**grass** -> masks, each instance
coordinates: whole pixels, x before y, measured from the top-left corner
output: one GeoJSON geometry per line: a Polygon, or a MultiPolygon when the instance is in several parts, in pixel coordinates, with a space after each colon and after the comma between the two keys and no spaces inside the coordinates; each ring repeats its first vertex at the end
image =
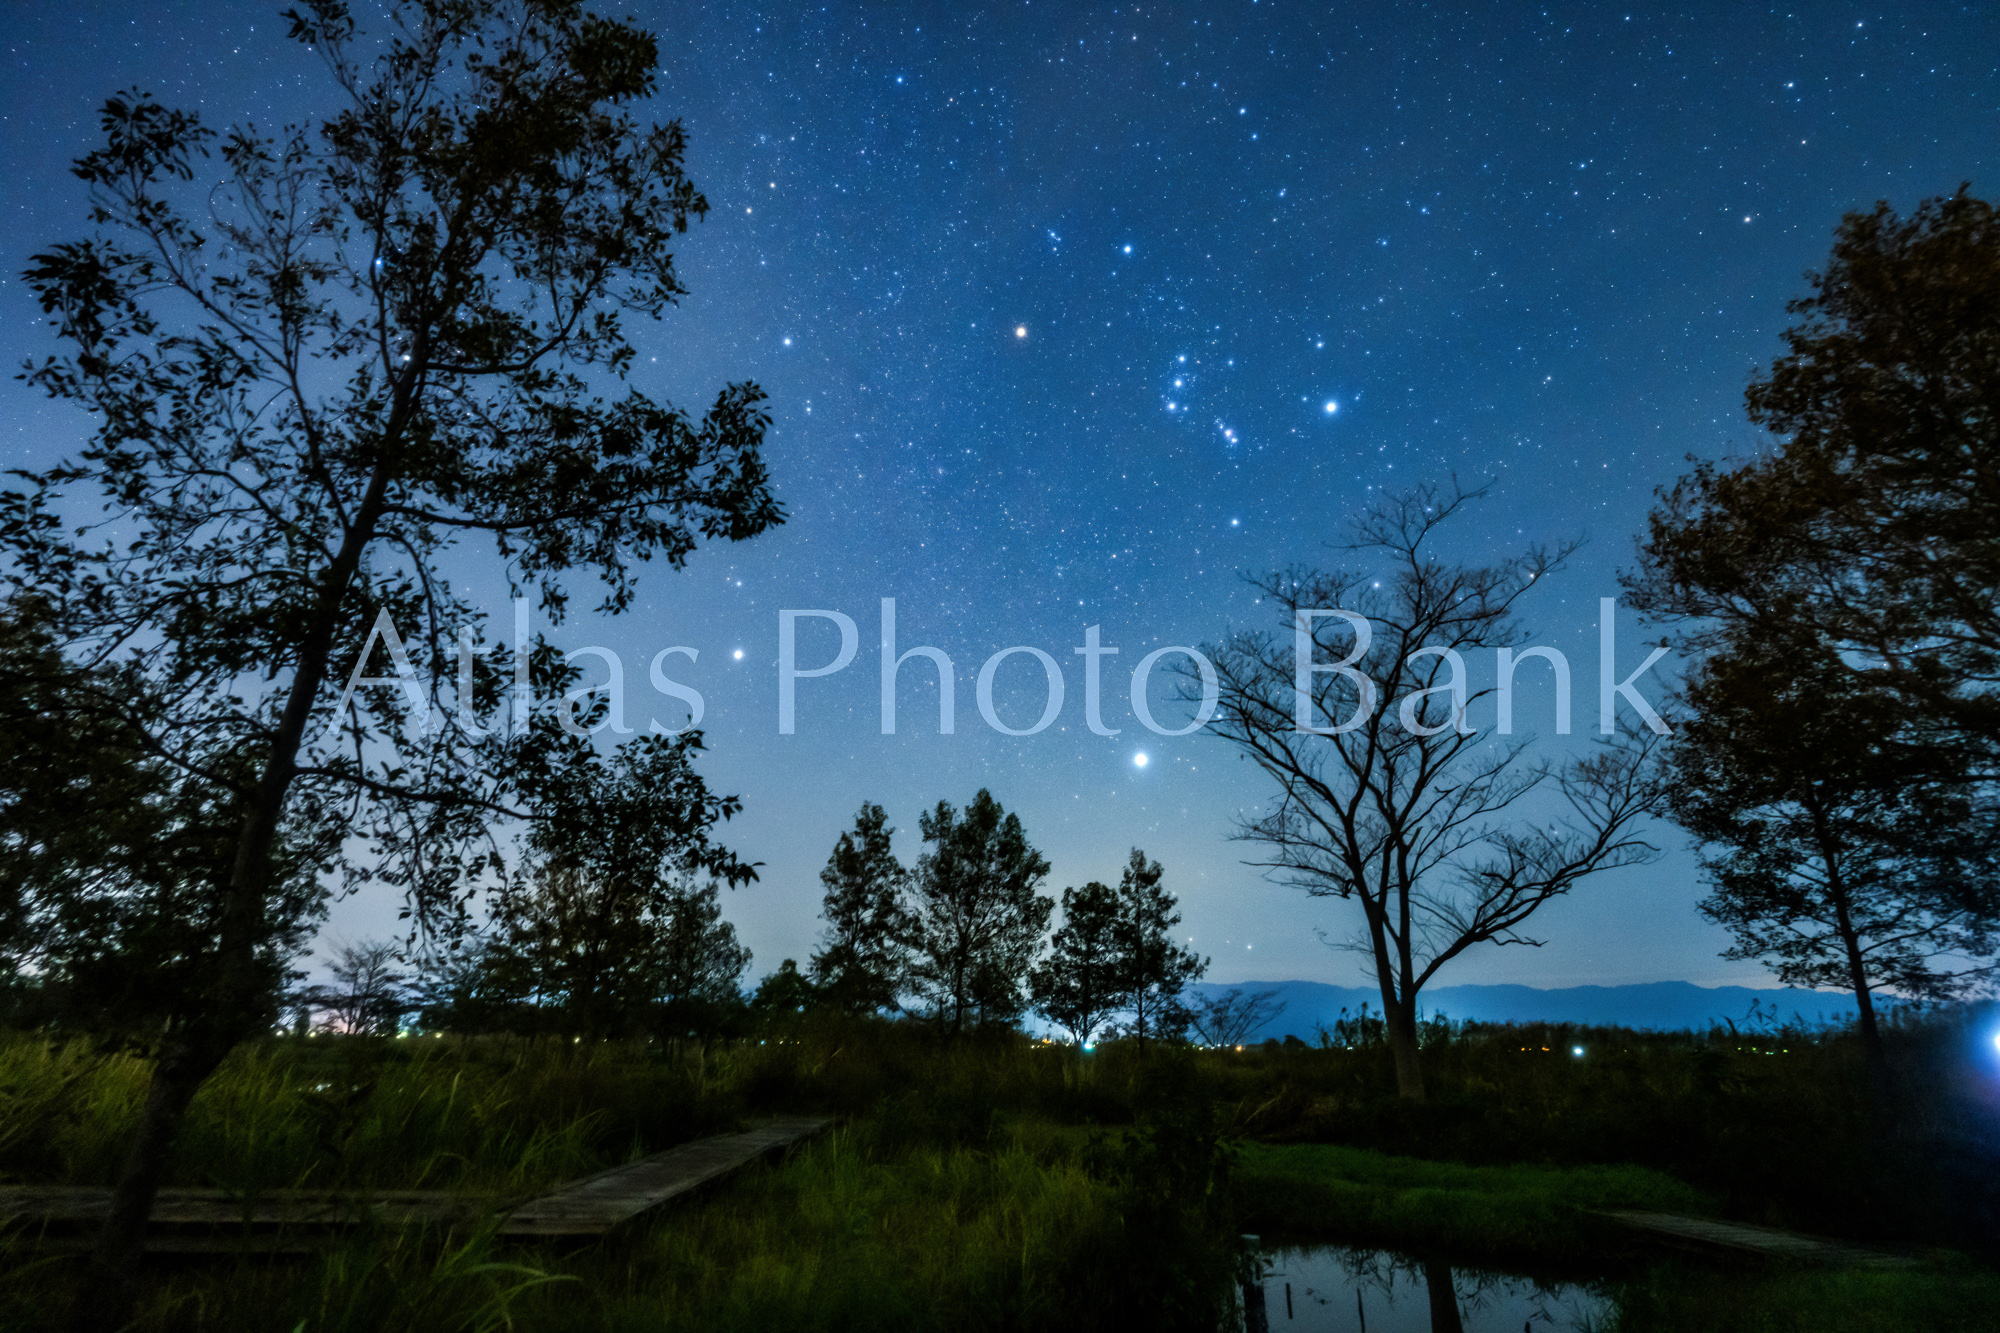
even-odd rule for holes
{"type": "MultiPolygon", "coordinates": [[[[1870,1121],[1852,1043],[1840,1034],[1674,1036],[1534,1027],[1445,1034],[1426,1052],[1433,1099],[1421,1107],[1399,1102],[1385,1051],[1284,1048],[1208,1053],[1110,1043],[1091,1056],[1001,1033],[950,1044],[905,1025],[801,1015],[759,1041],[706,1052],[500,1040],[275,1040],[240,1050],[197,1101],[173,1166],[173,1183],[459,1188],[520,1194],[773,1110],[832,1111],[846,1126],[775,1168],[753,1168],[670,1210],[649,1229],[572,1252],[501,1247],[487,1234],[359,1234],[315,1261],[224,1261],[152,1270],[142,1328],[331,1333],[367,1330],[967,1329],[1209,1327],[1227,1287],[1235,1231],[1390,1247],[1548,1274],[1626,1274],[1621,1329],[1971,1327],[1996,1294],[1991,1273],[1969,1266],[1914,1275],[1656,1269],[1588,1210],[1627,1207],[1730,1216],[1865,1239],[1971,1243],[2000,1229],[1978,1221],[2000,1157],[1979,1131],[2000,1104],[1947,1025],[1899,1035],[1903,1085],[1927,1089],[1888,1139],[1870,1121]],[[1239,1140],[1225,1189],[1214,1158],[1219,1130],[1239,1140]]],[[[142,1061],[21,1035],[0,1037],[0,1177],[81,1184],[108,1181],[147,1074],[142,1061]]],[[[20,1262],[0,1276],[0,1327],[54,1327],[74,1265],[20,1262]]]]}
{"type": "Polygon", "coordinates": [[[1620,1287],[1612,1333],[1682,1333],[1695,1328],[1707,1333],[1959,1333],[1985,1333],[1994,1326],[1995,1311],[2000,1308],[2000,1275],[1979,1271],[1819,1271],[1735,1272],[1672,1265],[1620,1287]]]}
{"type": "MultiPolygon", "coordinates": [[[[178,1144],[165,1183],[251,1190],[286,1188],[446,1188],[509,1194],[538,1189],[730,1125],[740,1109],[728,1091],[709,1087],[696,1063],[661,1059],[642,1048],[491,1041],[455,1042],[317,1039],[241,1047],[196,1096],[178,1144]]],[[[0,1179],[30,1183],[108,1184],[114,1176],[145,1087],[147,1065],[130,1055],[96,1053],[80,1041],[60,1045],[16,1033],[0,1038],[0,1179]]]]}
{"type": "Polygon", "coordinates": [[[1629,1262],[1630,1244],[1590,1210],[1624,1208],[1683,1213],[1711,1213],[1715,1202],[1700,1191],[1659,1172],[1632,1166],[1556,1167],[1526,1164],[1475,1166],[1390,1156],[1364,1149],[1325,1145],[1250,1146],[1241,1155],[1232,1179],[1241,1225],[1260,1234],[1451,1254],[1454,1258],[1547,1271],[1600,1272],[1609,1264],[1629,1262]]]}

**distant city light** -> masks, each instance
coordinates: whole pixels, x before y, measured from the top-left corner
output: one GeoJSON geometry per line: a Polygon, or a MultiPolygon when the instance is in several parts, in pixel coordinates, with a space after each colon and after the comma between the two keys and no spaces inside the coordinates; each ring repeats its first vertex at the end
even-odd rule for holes
{"type": "Polygon", "coordinates": [[[1585,1048],[1579,1045],[1572,1048],[1572,1054],[1576,1057],[1582,1057],[1585,1053],[1585,1048]]]}

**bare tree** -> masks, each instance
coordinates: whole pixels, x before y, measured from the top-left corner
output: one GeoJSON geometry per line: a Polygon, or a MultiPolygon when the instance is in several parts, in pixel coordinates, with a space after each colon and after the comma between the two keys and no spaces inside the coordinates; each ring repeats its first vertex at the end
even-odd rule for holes
{"type": "Polygon", "coordinates": [[[1447,562],[1432,553],[1436,529],[1480,493],[1425,486],[1376,505],[1356,520],[1347,550],[1373,566],[1329,573],[1297,568],[1251,580],[1282,618],[1283,633],[1242,632],[1213,647],[1218,715],[1213,729],[1261,766],[1280,789],[1269,810],[1241,821],[1236,836],[1264,849],[1257,861],[1274,879],[1314,895],[1357,902],[1365,933],[1350,945],[1368,957],[1379,985],[1401,1096],[1423,1099],[1416,1016],[1418,994],[1443,966],[1476,944],[1540,944],[1520,931],[1535,910],[1595,872],[1652,860],[1658,851],[1633,831],[1659,800],[1650,754],[1655,736],[1615,737],[1595,752],[1558,766],[1528,758],[1528,738],[1486,737],[1469,724],[1470,709],[1493,691],[1470,689],[1464,653],[1516,649],[1526,641],[1515,604],[1575,548],[1540,549],[1486,567],[1447,562]],[[1520,809],[1531,792],[1553,785],[1568,805],[1563,816],[1538,821],[1520,809]]]}
{"type": "Polygon", "coordinates": [[[332,983],[323,993],[324,1010],[333,1031],[362,1035],[394,1035],[405,1012],[411,1007],[407,975],[397,968],[401,960],[398,946],[391,942],[369,940],[337,946],[328,967],[332,983]]]}
{"type": "Polygon", "coordinates": [[[1190,1005],[1191,1023],[1196,1033],[1206,1045],[1224,1047],[1238,1045],[1251,1033],[1279,1016],[1286,1006],[1272,989],[1245,994],[1241,987],[1235,987],[1221,994],[1198,998],[1190,1005]]]}

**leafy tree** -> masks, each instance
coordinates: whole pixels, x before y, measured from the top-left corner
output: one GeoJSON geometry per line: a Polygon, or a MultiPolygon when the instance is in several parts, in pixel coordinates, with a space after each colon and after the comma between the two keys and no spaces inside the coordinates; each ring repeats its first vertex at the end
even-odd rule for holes
{"type": "Polygon", "coordinates": [[[795,1029],[802,1016],[821,1006],[826,1001],[823,992],[799,969],[794,959],[784,959],[777,970],[764,977],[759,983],[749,1003],[750,1017],[765,1029],[783,1031],[795,1029]]]}
{"type": "Polygon", "coordinates": [[[1196,998],[1190,1005],[1190,1024],[1204,1043],[1214,1047],[1230,1047],[1241,1044],[1251,1033],[1278,1017],[1286,1006],[1278,1000],[1276,991],[1263,991],[1246,994],[1239,986],[1220,994],[1196,998]]]}
{"type": "MultiPolygon", "coordinates": [[[[229,788],[196,781],[150,744],[149,730],[164,708],[149,682],[128,663],[75,664],[58,651],[45,602],[18,595],[0,607],[0,959],[14,979],[18,1022],[80,1032],[144,1052],[155,1051],[211,1004],[215,956],[222,927],[217,890],[228,879],[235,831],[229,788]]],[[[332,850],[338,830],[296,825],[280,847],[265,928],[251,964],[263,994],[274,995],[323,914],[314,873],[332,850]]],[[[226,754],[209,753],[209,772],[240,786],[249,775],[226,754]]],[[[275,1004],[266,1004],[262,1019],[275,1017],[275,1004]]]]}
{"type": "Polygon", "coordinates": [[[911,952],[909,985],[948,1034],[959,1034],[971,1022],[1012,1022],[1023,1009],[1021,988],[1042,946],[1054,902],[1034,892],[1050,870],[1046,859],[1027,842],[1021,823],[982,788],[961,814],[946,801],[920,817],[921,836],[930,849],[919,857],[905,909],[905,943],[911,952]]]}
{"type": "Polygon", "coordinates": [[[737,798],[712,796],[691,762],[703,745],[699,731],[671,738],[646,737],[621,745],[607,770],[593,765],[570,769],[548,782],[541,817],[525,835],[533,862],[495,906],[496,926],[488,961],[502,988],[547,1008],[565,1031],[598,1038],[644,1031],[656,1005],[715,1000],[716,975],[726,973],[731,988],[747,961],[720,915],[714,887],[694,886],[703,875],[738,885],[756,879],[755,868],[709,840],[711,828],[741,809],[737,798]]]}
{"type": "Polygon", "coordinates": [[[1275,798],[1265,812],[1240,823],[1237,838],[1261,845],[1260,864],[1279,882],[1359,905],[1363,932],[1351,946],[1367,957],[1379,986],[1400,1096],[1424,1098],[1416,1017],[1419,992],[1447,963],[1481,942],[1538,944],[1521,929],[1534,912],[1594,873],[1650,860],[1658,853],[1632,830],[1659,798],[1647,759],[1651,733],[1630,744],[1611,744],[1559,768],[1526,760],[1526,740],[1488,739],[1470,725],[1468,712],[1491,692],[1463,683],[1458,666],[1466,652],[1519,646],[1526,638],[1514,615],[1518,600],[1556,568],[1564,553],[1538,550],[1485,567],[1448,562],[1433,554],[1434,533],[1477,494],[1426,486],[1371,507],[1355,522],[1348,548],[1369,563],[1333,573],[1295,568],[1254,581],[1283,628],[1240,633],[1209,650],[1218,676],[1219,708],[1212,732],[1236,746],[1274,780],[1275,798]],[[1536,823],[1514,812],[1524,796],[1552,780],[1569,807],[1568,816],[1536,823]],[[1306,649],[1319,664],[1353,659],[1345,670],[1314,671],[1309,689],[1295,693],[1297,653],[1306,649]],[[1367,619],[1368,641],[1339,617],[1303,614],[1323,608],[1342,608],[1367,619]]]}
{"type": "Polygon", "coordinates": [[[751,957],[720,912],[720,884],[681,873],[665,874],[642,893],[617,892],[570,867],[543,865],[525,884],[516,886],[495,910],[495,933],[481,960],[483,974],[475,988],[495,1002],[506,1026],[566,1032],[598,1039],[663,1031],[669,1035],[708,1035],[740,1002],[739,985],[751,957]]]}
{"type": "Polygon", "coordinates": [[[468,931],[450,949],[438,950],[420,958],[412,996],[418,1026],[427,1031],[447,1031],[464,1034],[533,1031],[537,1025],[518,995],[505,990],[491,960],[492,938],[486,932],[468,931]]]}
{"type": "Polygon", "coordinates": [[[863,804],[853,830],[842,833],[820,877],[825,891],[821,914],[827,923],[822,946],[810,959],[810,974],[828,999],[851,1012],[866,1013],[895,1008],[908,962],[907,951],[900,941],[905,929],[900,903],[909,875],[892,853],[892,830],[880,805],[863,804]]]}
{"type": "MultiPolygon", "coordinates": [[[[29,367],[28,382],[94,416],[96,435],[79,456],[0,496],[7,585],[46,597],[58,650],[77,664],[118,663],[150,684],[143,743],[232,833],[204,905],[213,928],[204,1005],[163,1042],[143,1114],[96,1251],[91,1322],[118,1323],[159,1173],[187,1102],[235,1042],[266,1019],[293,852],[330,828],[351,887],[372,877],[402,891],[417,929],[447,929],[484,870],[490,820],[531,811],[538,782],[592,756],[567,715],[497,726],[506,651],[494,644],[479,670],[454,671],[454,633],[480,619],[442,574],[460,537],[491,538],[511,583],[538,585],[545,615],[561,618],[563,572],[582,567],[599,579],[609,613],[630,604],[637,561],[682,563],[702,538],[746,538],[781,520],[758,453],[766,421],[755,385],[729,385],[699,422],[623,383],[635,360],[622,320],[659,317],[680,296],[672,240],[708,207],[684,173],[680,126],[640,128],[627,109],[656,90],[657,41],[632,24],[591,17],[569,0],[432,0],[400,7],[384,40],[361,42],[341,0],[311,0],[289,15],[292,35],[324,61],[346,105],[314,126],[215,135],[194,117],[131,92],[106,102],[103,146],[79,160],[98,234],[36,255],[26,277],[70,352],[29,367]],[[363,689],[335,713],[336,666],[362,657],[381,620],[418,631],[399,690],[363,689]],[[108,523],[76,536],[74,489],[100,492],[108,523]],[[195,178],[218,154],[220,181],[195,178]]],[[[544,644],[530,670],[542,687],[564,674],[544,644]]]]}
{"type": "Polygon", "coordinates": [[[1094,880],[1079,888],[1064,888],[1061,900],[1064,923],[1052,934],[1050,955],[1030,972],[1030,991],[1036,1010],[1069,1031],[1079,1047],[1090,1044],[1096,1031],[1123,1005],[1127,994],[1126,967],[1118,942],[1119,900],[1113,889],[1094,880]]]}
{"type": "Polygon", "coordinates": [[[723,1031],[742,1010],[742,980],[751,963],[751,951],[738,941],[733,926],[721,917],[719,882],[683,878],[672,885],[665,905],[666,926],[658,953],[659,965],[655,984],[659,1028],[667,1034],[710,1038],[723,1031]]]}
{"type": "Polygon", "coordinates": [[[1175,898],[1160,886],[1164,871],[1158,862],[1149,862],[1140,849],[1134,848],[1118,888],[1115,936],[1122,971],[1124,1007],[1132,1013],[1131,1033],[1138,1038],[1142,1052],[1149,1037],[1178,1037],[1185,1033],[1192,1017],[1182,997],[1186,987],[1206,970],[1207,960],[1173,942],[1172,930],[1180,921],[1175,898]]]}
{"type": "Polygon", "coordinates": [[[1784,333],[1789,351],[1746,391],[1749,418],[1782,438],[1774,450],[1732,467],[1703,462],[1662,497],[1628,586],[1641,609],[1680,621],[1689,647],[1702,648],[1773,625],[1796,624],[1831,646],[1846,667],[1936,719],[1933,744],[1961,737],[1990,761],[2000,731],[2000,591],[2000,494],[1992,466],[2000,448],[2000,221],[1992,206],[1961,189],[1954,197],[1927,200],[1905,219],[1884,204],[1842,219],[1825,270],[1808,275],[1814,293],[1789,305],[1804,321],[1784,333]]]}
{"type": "Polygon", "coordinates": [[[1924,999],[1956,996],[1989,981],[2000,915],[1994,847],[2000,812],[1978,785],[1964,781],[1964,753],[1953,746],[1925,744],[1901,697],[1846,669],[1830,646],[1798,630],[1790,638],[1730,638],[1686,688],[1692,714],[1668,750],[1671,812],[1704,846],[1702,865],[1714,889],[1700,909],[1736,936],[1728,958],[1765,960],[1785,985],[1845,988],[1856,996],[1860,1030],[1879,1086],[1887,1070],[1874,994],[1884,989],[1924,999]]]}

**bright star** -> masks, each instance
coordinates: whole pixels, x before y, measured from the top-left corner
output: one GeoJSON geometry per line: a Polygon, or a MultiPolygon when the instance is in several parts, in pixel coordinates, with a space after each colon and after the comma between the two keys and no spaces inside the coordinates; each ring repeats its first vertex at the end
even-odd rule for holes
{"type": "Polygon", "coordinates": [[[742,659],[744,655],[743,650],[739,649],[734,650],[733,657],[738,660],[742,659]]]}
{"type": "Polygon", "coordinates": [[[1147,755],[1143,752],[1139,752],[1133,757],[1133,762],[1136,767],[1142,768],[1146,767],[1149,761],[1147,755]]]}
{"type": "Polygon", "coordinates": [[[1328,414],[1333,414],[1337,412],[1338,406],[1336,400],[1328,400],[1324,405],[1324,411],[1328,414]]]}
{"type": "Polygon", "coordinates": [[[1132,247],[1129,243],[1123,246],[1123,253],[1129,255],[1132,251],[1132,247]]]}
{"type": "Polygon", "coordinates": [[[1027,335],[1027,330],[1024,324],[1016,327],[1015,332],[1015,336],[1020,339],[1024,339],[1027,335]]]}

